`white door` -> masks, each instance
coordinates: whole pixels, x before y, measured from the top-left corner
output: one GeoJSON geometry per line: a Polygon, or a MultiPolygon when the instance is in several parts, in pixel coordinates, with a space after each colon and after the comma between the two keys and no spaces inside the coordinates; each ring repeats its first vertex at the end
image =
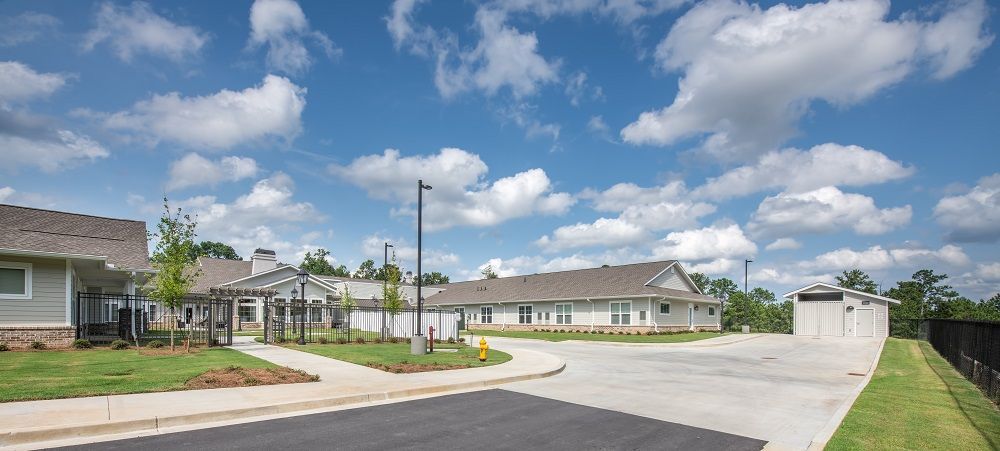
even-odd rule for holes
{"type": "Polygon", "coordinates": [[[688,306],[688,324],[689,328],[693,328],[693,314],[694,310],[692,305],[690,303],[688,306]]]}
{"type": "Polygon", "coordinates": [[[874,309],[855,309],[856,323],[856,332],[858,337],[873,337],[874,333],[874,309]]]}

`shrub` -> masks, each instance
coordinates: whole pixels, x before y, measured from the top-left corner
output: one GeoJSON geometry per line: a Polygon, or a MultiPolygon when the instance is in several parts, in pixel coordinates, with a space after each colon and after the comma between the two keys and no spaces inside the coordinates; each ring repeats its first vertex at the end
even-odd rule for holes
{"type": "Polygon", "coordinates": [[[376,344],[380,344],[384,341],[379,337],[377,337],[371,341],[376,344]]]}
{"type": "Polygon", "coordinates": [[[129,342],[122,340],[118,339],[120,340],[114,340],[110,345],[111,349],[116,350],[124,350],[129,348],[130,346],[129,342]]]}
{"type": "Polygon", "coordinates": [[[449,337],[447,341],[450,344],[454,344],[456,341],[454,337],[449,337]]]}
{"type": "Polygon", "coordinates": [[[347,344],[347,340],[345,338],[341,337],[336,339],[336,343],[339,344],[347,344]]]}
{"type": "Polygon", "coordinates": [[[458,340],[459,343],[464,343],[466,341],[464,337],[460,337],[458,340]]]}
{"type": "Polygon", "coordinates": [[[622,331],[618,331],[618,335],[624,335],[624,332],[622,331]]]}
{"type": "Polygon", "coordinates": [[[395,344],[395,343],[399,343],[400,341],[399,337],[390,337],[389,342],[395,344]]]}
{"type": "Polygon", "coordinates": [[[35,340],[30,345],[31,350],[32,349],[41,350],[46,348],[46,346],[43,342],[35,340]]]}
{"type": "Polygon", "coordinates": [[[0,342],[0,352],[4,352],[9,351],[9,346],[4,342],[0,342]]]}
{"type": "Polygon", "coordinates": [[[406,342],[407,344],[411,344],[412,340],[411,338],[406,338],[406,342]]]}
{"type": "Polygon", "coordinates": [[[319,344],[328,344],[329,340],[325,337],[319,337],[317,341],[318,341],[319,344]]]}
{"type": "Polygon", "coordinates": [[[165,343],[159,340],[153,340],[146,344],[146,348],[151,348],[156,349],[165,347],[165,343]]]}
{"type": "Polygon", "coordinates": [[[249,386],[253,386],[260,385],[261,383],[262,382],[258,379],[252,376],[247,376],[249,377],[245,377],[243,381],[245,385],[249,386]]]}
{"type": "Polygon", "coordinates": [[[93,347],[92,343],[86,339],[77,339],[72,342],[72,347],[78,349],[89,349],[93,347]]]}
{"type": "Polygon", "coordinates": [[[360,336],[355,339],[355,343],[358,344],[366,344],[366,340],[362,336],[361,338],[360,336]]]}

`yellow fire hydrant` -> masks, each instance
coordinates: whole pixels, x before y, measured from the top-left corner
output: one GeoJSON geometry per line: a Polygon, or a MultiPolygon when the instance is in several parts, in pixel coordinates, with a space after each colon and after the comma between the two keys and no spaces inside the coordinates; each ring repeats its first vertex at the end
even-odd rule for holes
{"type": "Polygon", "coordinates": [[[479,360],[483,362],[487,361],[487,353],[489,346],[486,341],[484,336],[482,337],[479,344],[479,350],[480,348],[479,356],[479,360]]]}

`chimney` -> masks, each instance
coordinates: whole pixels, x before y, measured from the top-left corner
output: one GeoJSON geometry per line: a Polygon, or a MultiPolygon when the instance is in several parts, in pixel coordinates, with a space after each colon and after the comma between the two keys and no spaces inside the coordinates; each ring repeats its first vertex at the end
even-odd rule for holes
{"type": "Polygon", "coordinates": [[[257,248],[251,258],[252,266],[252,274],[255,274],[273,269],[277,267],[276,256],[274,251],[265,249],[257,248]]]}

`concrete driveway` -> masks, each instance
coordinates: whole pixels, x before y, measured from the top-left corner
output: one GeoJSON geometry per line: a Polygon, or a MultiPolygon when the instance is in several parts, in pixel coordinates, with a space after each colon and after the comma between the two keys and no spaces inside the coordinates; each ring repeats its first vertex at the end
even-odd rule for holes
{"type": "Polygon", "coordinates": [[[506,385],[504,389],[764,440],[785,447],[804,449],[831,418],[853,389],[862,383],[876,356],[880,339],[832,337],[815,338],[784,335],[763,335],[749,340],[717,346],[704,346],[704,341],[685,346],[619,346],[599,343],[555,342],[493,338],[489,342],[493,348],[524,348],[548,352],[563,358],[567,363],[564,373],[549,378],[506,385]]]}

